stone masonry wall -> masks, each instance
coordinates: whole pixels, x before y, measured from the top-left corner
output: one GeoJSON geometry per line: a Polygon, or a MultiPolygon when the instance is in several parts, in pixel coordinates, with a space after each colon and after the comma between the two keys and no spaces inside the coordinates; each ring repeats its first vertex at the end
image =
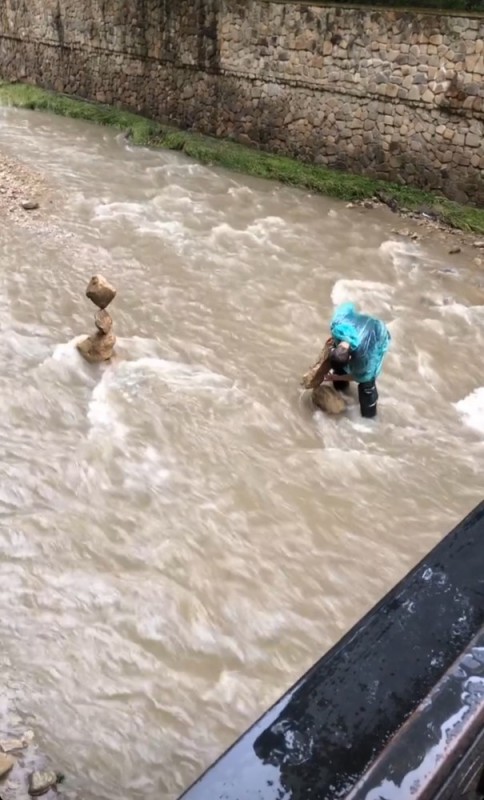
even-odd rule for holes
{"type": "Polygon", "coordinates": [[[484,205],[484,16],[460,16],[351,8],[254,0],[0,0],[0,76],[128,107],[158,119],[168,119],[181,126],[220,136],[227,136],[276,152],[361,173],[443,191],[448,197],[484,205]]]}

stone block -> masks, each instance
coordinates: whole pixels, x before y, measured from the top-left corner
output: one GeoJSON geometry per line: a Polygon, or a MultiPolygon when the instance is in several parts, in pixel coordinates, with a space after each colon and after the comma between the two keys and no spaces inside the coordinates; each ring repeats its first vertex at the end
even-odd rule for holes
{"type": "Polygon", "coordinates": [[[482,61],[482,56],[479,54],[474,54],[466,56],[465,61],[465,68],[468,72],[473,73],[477,71],[477,67],[480,61],[482,61]]]}
{"type": "Polygon", "coordinates": [[[385,88],[385,92],[386,96],[394,98],[396,98],[398,94],[398,89],[399,87],[395,84],[387,84],[385,88]]]}
{"type": "Polygon", "coordinates": [[[477,135],[473,133],[467,133],[465,139],[465,143],[466,147],[477,148],[482,144],[482,137],[477,135]]]}

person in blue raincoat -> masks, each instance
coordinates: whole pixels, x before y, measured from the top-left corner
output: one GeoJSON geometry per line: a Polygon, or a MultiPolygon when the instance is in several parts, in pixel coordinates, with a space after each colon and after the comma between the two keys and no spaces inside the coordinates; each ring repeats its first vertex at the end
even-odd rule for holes
{"type": "Polygon", "coordinates": [[[391,336],[384,322],[369,315],[359,313],[353,303],[347,302],[336,308],[330,325],[333,344],[331,355],[331,370],[325,377],[324,381],[332,381],[334,388],[340,391],[347,391],[349,381],[357,381],[361,416],[368,418],[376,417],[378,396],[376,380],[380,374],[385,356],[391,342],[391,336]]]}

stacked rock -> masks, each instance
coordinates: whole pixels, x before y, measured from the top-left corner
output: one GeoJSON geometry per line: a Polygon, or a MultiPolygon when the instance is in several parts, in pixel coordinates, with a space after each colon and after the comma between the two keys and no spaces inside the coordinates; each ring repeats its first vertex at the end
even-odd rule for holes
{"type": "Polygon", "coordinates": [[[86,295],[98,308],[94,319],[97,331],[77,344],[77,348],[83,357],[90,363],[99,363],[108,361],[112,358],[116,339],[112,329],[113,322],[109,313],[105,310],[112,301],[116,295],[116,289],[101,275],[96,275],[91,278],[86,290],[86,295]]]}

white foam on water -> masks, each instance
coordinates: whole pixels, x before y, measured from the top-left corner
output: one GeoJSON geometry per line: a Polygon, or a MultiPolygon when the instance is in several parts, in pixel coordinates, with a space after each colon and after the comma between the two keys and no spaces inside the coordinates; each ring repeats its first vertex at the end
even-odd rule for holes
{"type": "Polygon", "coordinates": [[[111,437],[117,440],[123,440],[127,433],[127,428],[121,421],[118,414],[115,401],[112,397],[112,390],[116,380],[116,367],[111,365],[105,371],[101,379],[94,388],[89,402],[87,415],[90,427],[90,437],[100,432],[108,432],[111,437]]]}
{"type": "Polygon", "coordinates": [[[147,203],[121,202],[113,202],[109,203],[99,203],[93,208],[95,221],[111,221],[118,218],[133,221],[137,220],[143,217],[146,213],[147,203]]]}
{"type": "Polygon", "coordinates": [[[82,362],[82,358],[76,346],[80,342],[85,338],[85,334],[82,334],[75,337],[67,342],[56,345],[52,354],[48,360],[60,361],[64,363],[75,364],[82,362]]]}
{"type": "Polygon", "coordinates": [[[163,156],[165,163],[150,166],[146,168],[146,173],[152,176],[159,175],[169,183],[177,183],[176,178],[186,183],[187,177],[202,177],[206,175],[210,176],[210,171],[203,165],[196,162],[186,161],[188,162],[180,162],[178,153],[164,151],[163,156]]]}
{"type": "Polygon", "coordinates": [[[162,462],[160,454],[153,446],[148,446],[143,448],[137,459],[129,458],[123,466],[124,478],[124,486],[126,490],[135,491],[140,488],[146,489],[148,487],[155,489],[163,487],[169,480],[171,473],[162,462]]]}
{"type": "Polygon", "coordinates": [[[374,313],[380,316],[383,310],[391,311],[391,302],[395,289],[389,284],[373,281],[340,279],[335,283],[331,292],[331,299],[335,307],[336,306],[346,302],[354,302],[360,309],[363,313],[374,313]]]}
{"type": "Polygon", "coordinates": [[[380,246],[378,251],[381,257],[385,259],[390,259],[395,268],[407,267],[412,267],[414,258],[421,253],[420,247],[410,240],[395,240],[391,239],[383,242],[380,246]]]}
{"type": "Polygon", "coordinates": [[[427,318],[420,320],[420,329],[427,329],[431,332],[436,334],[442,337],[446,336],[446,331],[442,321],[437,319],[427,318]]]}
{"type": "Polygon", "coordinates": [[[123,359],[135,361],[145,357],[149,357],[156,358],[160,347],[159,343],[155,340],[138,336],[133,336],[128,338],[124,337],[117,337],[116,346],[116,351],[123,359]]]}
{"type": "Polygon", "coordinates": [[[280,252],[284,249],[278,244],[280,233],[285,227],[282,219],[278,217],[265,217],[250,224],[244,229],[235,228],[225,222],[220,223],[214,226],[208,238],[209,244],[213,247],[218,248],[222,247],[233,254],[238,254],[241,248],[251,248],[255,245],[258,247],[263,245],[274,252],[280,252]]]}
{"type": "Polygon", "coordinates": [[[454,406],[463,419],[464,423],[469,427],[478,432],[484,434],[484,387],[479,387],[466,397],[454,404],[454,406]]]}
{"type": "Polygon", "coordinates": [[[438,386],[443,382],[438,372],[434,369],[432,356],[426,351],[417,349],[417,368],[420,375],[424,380],[434,387],[438,386]]]}
{"type": "Polygon", "coordinates": [[[187,244],[187,230],[185,226],[181,221],[175,220],[159,221],[161,220],[146,220],[146,214],[136,227],[138,234],[149,234],[158,237],[175,245],[187,244]]]}
{"type": "Polygon", "coordinates": [[[130,395],[138,396],[142,381],[155,377],[162,380],[171,390],[198,393],[202,391],[213,392],[217,396],[223,393],[226,397],[227,391],[232,393],[235,389],[234,384],[226,377],[199,366],[170,361],[154,357],[146,356],[133,361],[124,361],[112,364],[106,367],[101,379],[93,390],[88,408],[87,415],[92,435],[102,430],[109,431],[110,435],[118,440],[126,438],[129,429],[122,421],[118,410],[120,395],[126,398],[130,395]]]}
{"type": "Polygon", "coordinates": [[[325,447],[321,452],[319,460],[320,467],[331,475],[331,480],[341,481],[341,487],[348,485],[348,481],[360,479],[363,471],[369,469],[374,473],[386,473],[390,470],[394,470],[399,468],[398,460],[379,452],[375,453],[367,451],[367,444],[368,434],[375,433],[375,423],[364,419],[356,422],[352,422],[346,444],[346,448],[339,447],[335,437],[333,437],[333,442],[329,444],[325,442],[325,447]],[[355,449],[354,444],[359,444],[362,449],[355,449]],[[362,438],[355,438],[355,434],[362,434],[362,438]]]}
{"type": "Polygon", "coordinates": [[[234,384],[227,378],[204,367],[196,365],[191,365],[180,362],[169,361],[164,359],[147,356],[130,362],[125,362],[119,366],[118,372],[133,376],[140,371],[145,374],[150,372],[159,375],[170,387],[197,392],[201,389],[211,390],[232,389],[234,384]]]}
{"type": "Polygon", "coordinates": [[[75,337],[67,342],[56,345],[52,353],[45,360],[40,363],[39,368],[49,367],[53,367],[57,373],[64,374],[66,378],[71,378],[73,374],[84,379],[92,379],[93,373],[93,369],[82,357],[77,349],[76,345],[87,337],[83,334],[75,337]]]}
{"type": "Polygon", "coordinates": [[[251,197],[254,193],[250,187],[246,186],[232,186],[227,190],[227,194],[228,194],[232,197],[251,197]]]}
{"type": "Polygon", "coordinates": [[[248,226],[247,230],[257,230],[266,231],[270,230],[274,231],[278,231],[282,229],[287,230],[287,224],[282,217],[271,215],[273,216],[267,216],[260,219],[248,226]]]}
{"type": "MultiPolygon", "coordinates": [[[[157,210],[166,213],[167,203],[172,214],[177,212],[194,214],[202,212],[203,206],[202,202],[196,202],[193,195],[184,190],[182,195],[176,192],[174,194],[172,186],[166,187],[154,197],[152,201],[157,210]]],[[[182,187],[177,187],[182,192],[182,187]]]]}
{"type": "Polygon", "coordinates": [[[31,333],[26,325],[25,327],[26,333],[12,328],[2,330],[0,333],[0,352],[4,358],[17,359],[22,358],[25,364],[25,359],[36,363],[43,358],[50,348],[45,336],[33,329],[31,333]]]}
{"type": "MultiPolygon", "coordinates": [[[[157,195],[153,198],[153,202],[158,205],[163,200],[167,198],[169,199],[171,203],[176,202],[183,201],[187,199],[190,201],[190,194],[184,186],[180,184],[170,183],[171,184],[161,187],[157,186],[157,195]]],[[[147,168],[147,174],[152,173],[156,175],[152,168],[147,168]]],[[[157,184],[158,184],[158,181],[153,181],[157,184]]]]}
{"type": "Polygon", "coordinates": [[[473,308],[469,307],[457,302],[450,303],[438,307],[439,312],[444,316],[448,316],[453,315],[462,318],[466,323],[471,324],[473,323],[473,308]]]}

